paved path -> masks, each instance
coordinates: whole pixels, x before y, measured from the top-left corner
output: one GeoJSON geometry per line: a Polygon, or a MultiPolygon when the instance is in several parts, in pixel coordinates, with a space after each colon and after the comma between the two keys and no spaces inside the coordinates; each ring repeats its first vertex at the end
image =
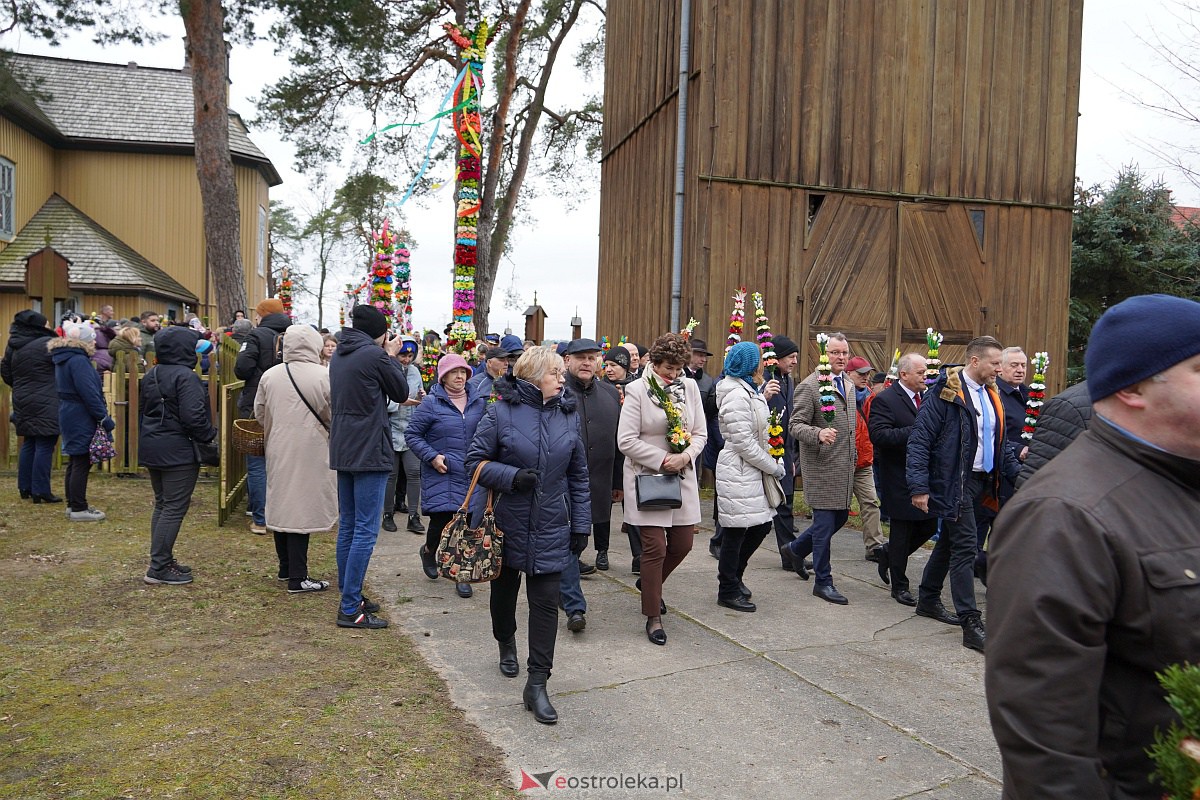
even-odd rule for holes
{"type": "MultiPolygon", "coordinates": [[[[411,636],[426,659],[447,681],[454,702],[505,752],[516,789],[521,787],[522,772],[548,777],[558,797],[607,798],[663,795],[668,775],[683,782],[669,794],[697,798],[823,798],[827,800],[997,800],[1001,762],[986,718],[982,656],[961,646],[961,630],[920,617],[891,600],[871,563],[863,561],[861,534],[846,528],[833,538],[835,584],[851,604],[837,607],[811,596],[812,584],[780,569],[772,534],[751,561],[745,580],[760,610],[748,615],[716,605],[716,563],[707,552],[707,519],[690,555],[665,586],[667,645],[659,648],[646,640],[625,537],[614,514],[612,569],[583,579],[589,609],[584,633],[568,633],[562,616],[550,689],[560,720],[556,726],[540,726],[523,707],[526,609],[523,592],[518,604],[518,645],[523,674],[517,680],[501,677],[490,629],[487,585],[477,587],[473,599],[460,599],[449,581],[425,579],[416,554],[419,536],[381,532],[368,579],[393,624],[411,636]],[[619,778],[630,788],[606,788],[619,778]]],[[[908,570],[914,589],[929,551],[915,554],[908,570]]],[[[534,788],[529,796],[552,793],[534,788]]]]}

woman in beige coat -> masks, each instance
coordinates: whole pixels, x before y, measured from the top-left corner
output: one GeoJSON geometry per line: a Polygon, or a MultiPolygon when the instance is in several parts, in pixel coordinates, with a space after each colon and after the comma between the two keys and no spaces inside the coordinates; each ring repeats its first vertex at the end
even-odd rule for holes
{"type": "Polygon", "coordinates": [[[650,364],[641,377],[627,385],[617,433],[618,447],[626,457],[623,472],[623,486],[625,495],[624,522],[640,527],[642,544],[641,573],[638,585],[642,592],[642,613],[647,617],[646,632],[651,642],[660,645],[667,643],[660,616],[666,609],[662,601],[662,585],[691,549],[696,526],[701,517],[696,463],[706,444],[706,422],[696,381],[681,375],[684,366],[690,361],[691,351],[686,339],[678,334],[669,333],[659,337],[648,353],[650,364]],[[637,510],[636,475],[663,472],[681,474],[682,507],[678,509],[637,510]],[[672,453],[668,445],[666,414],[657,400],[652,397],[648,381],[651,375],[667,390],[680,413],[692,440],[683,453],[672,453]]]}
{"type": "Polygon", "coordinates": [[[267,472],[266,509],[266,527],[273,532],[279,561],[278,580],[287,582],[290,593],[323,591],[330,585],[327,581],[310,579],[307,567],[309,534],[329,531],[338,520],[336,473],[328,467],[328,427],[331,415],[329,370],[321,366],[322,336],[309,325],[292,325],[286,330],[282,344],[283,362],[263,372],[255,398],[254,413],[264,429],[267,472]]]}

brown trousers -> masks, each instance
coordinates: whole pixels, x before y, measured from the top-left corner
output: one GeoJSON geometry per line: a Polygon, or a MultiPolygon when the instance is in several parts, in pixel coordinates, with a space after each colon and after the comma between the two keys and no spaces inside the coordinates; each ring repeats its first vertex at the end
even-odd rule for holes
{"type": "Polygon", "coordinates": [[[640,526],[642,550],[641,561],[641,595],[642,613],[647,617],[659,617],[663,585],[666,579],[691,551],[695,534],[695,525],[665,527],[640,526]]]}

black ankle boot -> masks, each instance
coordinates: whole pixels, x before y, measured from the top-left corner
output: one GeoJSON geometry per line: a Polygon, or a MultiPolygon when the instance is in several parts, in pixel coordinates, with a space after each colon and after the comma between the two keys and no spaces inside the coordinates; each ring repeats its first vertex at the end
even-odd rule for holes
{"type": "Polygon", "coordinates": [[[20,499],[26,500],[27,499],[31,499],[33,493],[29,490],[19,490],[20,499]]]}
{"type": "Polygon", "coordinates": [[[499,666],[500,672],[507,677],[516,677],[519,671],[519,667],[517,653],[515,635],[505,641],[499,642],[499,656],[500,654],[499,666]]]}
{"type": "Polygon", "coordinates": [[[526,709],[532,711],[537,722],[544,724],[555,724],[558,718],[556,711],[549,701],[546,686],[548,675],[544,672],[530,672],[524,689],[523,700],[526,709]]]}

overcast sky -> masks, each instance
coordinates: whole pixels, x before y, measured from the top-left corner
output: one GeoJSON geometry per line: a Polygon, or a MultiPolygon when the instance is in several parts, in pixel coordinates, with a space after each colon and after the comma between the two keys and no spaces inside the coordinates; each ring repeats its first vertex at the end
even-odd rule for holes
{"type": "MultiPolygon", "coordinates": [[[[1164,121],[1162,117],[1140,107],[1124,93],[1143,93],[1147,88],[1136,72],[1170,84],[1178,80],[1136,36],[1153,40],[1153,29],[1167,36],[1179,30],[1180,5],[1172,0],[1085,0],[1077,165],[1076,172],[1086,185],[1108,182],[1122,165],[1136,164],[1153,177],[1163,177],[1175,190],[1178,204],[1200,206],[1200,192],[1170,172],[1145,146],[1146,140],[1195,141],[1200,131],[1164,121]]],[[[598,173],[594,184],[580,188],[584,200],[568,213],[552,195],[538,198],[530,206],[533,221],[516,229],[509,259],[501,266],[492,303],[491,329],[524,332],[521,312],[502,308],[514,268],[522,303],[532,302],[534,290],[549,315],[546,330],[548,338],[568,338],[570,318],[579,310],[586,337],[595,333],[598,246],[599,186],[598,173]]],[[[443,190],[430,200],[426,209],[411,201],[403,208],[404,220],[420,244],[412,253],[414,318],[417,326],[441,329],[448,320],[451,296],[451,248],[448,219],[453,215],[452,189],[443,190]]],[[[115,46],[99,48],[80,36],[69,39],[69,46],[53,48],[29,37],[4,36],[0,45],[22,52],[118,63],[133,61],[146,66],[178,68],[182,65],[182,23],[170,19],[163,23],[168,39],[152,47],[115,46]]],[[[247,119],[255,117],[255,98],[287,69],[286,60],[274,55],[267,44],[252,48],[235,47],[231,56],[232,107],[247,119]]],[[[307,195],[307,180],[292,169],[292,148],[271,130],[253,130],[250,135],[282,174],[285,184],[272,190],[272,198],[301,206],[307,195]]],[[[564,101],[583,91],[600,92],[572,70],[559,68],[550,99],[564,101]]],[[[326,325],[337,325],[336,297],[326,297],[326,325]]],[[[297,311],[316,320],[313,302],[297,298],[297,311]]],[[[403,187],[412,179],[410,175],[390,175],[393,184],[403,187]]],[[[366,265],[347,265],[365,277],[366,265]]],[[[1199,87],[1181,87],[1185,93],[1200,94],[1199,87]]]]}

